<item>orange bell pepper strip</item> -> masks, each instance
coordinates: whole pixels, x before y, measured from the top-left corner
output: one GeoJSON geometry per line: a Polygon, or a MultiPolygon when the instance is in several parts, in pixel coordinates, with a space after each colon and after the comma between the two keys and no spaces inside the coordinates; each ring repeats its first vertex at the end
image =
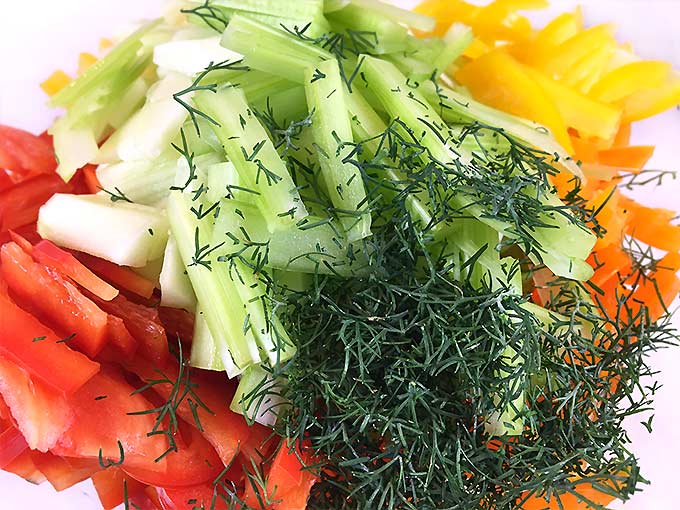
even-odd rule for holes
{"type": "Polygon", "coordinates": [[[589,501],[605,507],[617,498],[600,491],[596,487],[589,483],[581,483],[575,488],[576,494],[569,492],[561,494],[557,497],[553,496],[548,501],[544,498],[536,496],[532,497],[523,503],[519,508],[521,510],[589,510],[593,507],[586,502],[589,501]]]}
{"type": "Polygon", "coordinates": [[[495,50],[463,66],[455,75],[457,81],[468,88],[475,98],[486,104],[510,113],[536,122],[548,128],[556,139],[569,153],[573,153],[573,149],[567,133],[565,125],[556,107],[537,84],[524,72],[524,68],[511,56],[501,50],[495,50]]]}
{"type": "Polygon", "coordinates": [[[619,130],[614,138],[612,146],[615,147],[627,146],[630,145],[631,135],[631,124],[627,123],[622,123],[619,128],[619,130]]]}
{"type": "Polygon", "coordinates": [[[642,170],[654,154],[655,146],[618,146],[610,149],[599,151],[597,158],[600,163],[604,165],[634,170],[642,170]]]}
{"type": "Polygon", "coordinates": [[[651,246],[671,252],[676,252],[680,251],[680,226],[671,224],[672,219],[676,216],[676,212],[672,210],[646,207],[626,197],[621,196],[621,208],[626,211],[630,218],[626,225],[625,231],[629,235],[651,246]]]}

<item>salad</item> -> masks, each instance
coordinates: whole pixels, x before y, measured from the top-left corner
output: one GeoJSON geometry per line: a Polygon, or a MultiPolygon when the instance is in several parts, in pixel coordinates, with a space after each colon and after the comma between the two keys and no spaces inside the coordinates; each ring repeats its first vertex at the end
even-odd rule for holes
{"type": "Polygon", "coordinates": [[[545,6],[546,1],[496,0],[483,7],[452,0],[425,0],[411,12],[376,0],[185,0],[169,3],[166,14],[116,41],[102,40],[102,55],[81,54],[78,77],[57,70],[42,86],[63,115],[41,136],[0,125],[0,468],[59,491],[91,478],[104,509],[198,509],[597,509],[631,496],[645,480],[622,423],[626,417],[649,410],[656,387],[647,354],[678,343],[669,308],[680,290],[680,230],[674,212],[642,206],[626,193],[637,186],[661,184],[671,173],[644,169],[655,148],[630,144],[631,125],[680,104],[680,75],[667,63],[642,60],[605,25],[586,28],[579,10],[563,14],[541,29],[534,28],[521,11],[545,6]]]}

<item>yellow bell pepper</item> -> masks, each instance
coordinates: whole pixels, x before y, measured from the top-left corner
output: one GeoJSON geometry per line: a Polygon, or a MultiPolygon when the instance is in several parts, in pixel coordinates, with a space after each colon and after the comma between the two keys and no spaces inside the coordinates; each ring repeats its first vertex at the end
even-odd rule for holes
{"type": "Polygon", "coordinates": [[[98,58],[90,53],[82,53],[79,55],[78,68],[78,72],[77,70],[78,75],[81,75],[95,63],[98,61],[98,58]]]}
{"type": "Polygon", "coordinates": [[[491,47],[479,39],[475,37],[470,45],[466,49],[463,53],[464,56],[474,60],[491,51],[491,47]]]}
{"type": "Polygon", "coordinates": [[[611,103],[618,102],[635,93],[646,89],[657,88],[663,85],[671,70],[671,65],[665,62],[657,61],[639,61],[624,65],[608,73],[600,79],[590,92],[591,97],[600,101],[611,103]]]}
{"type": "Polygon", "coordinates": [[[64,71],[59,70],[54,72],[51,76],[40,85],[43,90],[47,95],[51,97],[55,95],[64,88],[71,83],[72,79],[64,71]]]}
{"type": "Polygon", "coordinates": [[[602,76],[605,72],[606,67],[616,47],[612,44],[595,49],[588,55],[584,57],[572,67],[562,80],[564,84],[576,89],[582,93],[587,94],[602,76]]]}
{"type": "Polygon", "coordinates": [[[522,66],[524,70],[540,87],[555,104],[567,126],[577,130],[582,137],[594,137],[609,141],[614,138],[618,130],[621,119],[621,109],[606,105],[590,98],[568,87],[549,78],[542,73],[526,66],[522,66]]]}
{"type": "Polygon", "coordinates": [[[474,21],[482,8],[473,5],[461,0],[449,0],[445,1],[437,0],[425,0],[414,8],[413,10],[418,13],[434,17],[438,21],[435,29],[429,35],[443,36],[449,28],[452,23],[459,22],[467,25],[473,27],[474,21]]]}
{"type": "Polygon", "coordinates": [[[578,7],[574,12],[562,14],[553,20],[541,30],[537,32],[532,40],[526,43],[515,45],[511,51],[514,56],[524,63],[530,65],[534,65],[547,59],[557,46],[579,33],[583,25],[582,11],[578,7]]]}
{"type": "Polygon", "coordinates": [[[543,61],[537,63],[539,68],[543,70],[548,76],[554,79],[561,79],[569,74],[569,70],[581,60],[589,56],[595,50],[604,47],[609,47],[613,48],[616,44],[614,37],[614,29],[613,25],[607,24],[602,24],[580,32],[562,43],[547,55],[545,55],[543,61]]]}
{"type": "Polygon", "coordinates": [[[641,120],[656,115],[674,107],[680,105],[680,73],[674,72],[666,83],[658,87],[637,92],[629,96],[623,103],[623,122],[631,122],[641,120]]]}
{"type": "Polygon", "coordinates": [[[463,66],[454,76],[457,81],[468,88],[475,98],[484,103],[504,111],[536,122],[548,128],[560,144],[571,154],[573,150],[564,122],[555,105],[536,83],[526,73],[521,65],[510,55],[500,50],[494,50],[463,66]]]}

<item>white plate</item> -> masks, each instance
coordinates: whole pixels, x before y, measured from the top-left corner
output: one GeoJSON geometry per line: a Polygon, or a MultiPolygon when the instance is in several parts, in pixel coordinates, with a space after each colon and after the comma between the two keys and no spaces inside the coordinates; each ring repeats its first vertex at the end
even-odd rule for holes
{"type": "MultiPolygon", "coordinates": [[[[75,70],[78,54],[82,51],[95,51],[100,38],[117,34],[131,22],[158,14],[167,2],[159,0],[35,0],[31,2],[0,0],[0,123],[40,132],[48,126],[54,115],[45,105],[45,97],[38,85],[54,70],[60,68],[69,72],[75,70]]],[[[659,378],[664,385],[658,393],[653,434],[649,435],[640,423],[642,417],[631,419],[627,425],[633,442],[633,451],[639,456],[643,475],[653,483],[625,505],[625,510],[671,509],[680,507],[676,494],[680,445],[678,396],[680,392],[680,349],[662,351],[652,358],[652,366],[661,372],[659,378]]],[[[585,16],[588,23],[613,21],[618,24],[620,39],[632,42],[640,54],[647,58],[670,60],[680,70],[680,0],[590,0],[586,3],[585,16]]],[[[97,510],[101,508],[90,484],[85,483],[57,495],[47,484],[36,488],[12,475],[0,473],[1,509],[97,510]]],[[[677,149],[680,142],[680,113],[676,108],[655,119],[635,125],[633,137],[636,143],[658,145],[658,150],[649,168],[678,169],[677,149]]],[[[674,182],[660,190],[649,190],[639,198],[647,205],[679,209],[680,183],[674,182]]],[[[579,3],[572,0],[555,1],[549,13],[563,11],[579,3]]],[[[545,12],[536,18],[546,19],[545,12]]],[[[414,4],[407,0],[402,4],[414,4]]]]}

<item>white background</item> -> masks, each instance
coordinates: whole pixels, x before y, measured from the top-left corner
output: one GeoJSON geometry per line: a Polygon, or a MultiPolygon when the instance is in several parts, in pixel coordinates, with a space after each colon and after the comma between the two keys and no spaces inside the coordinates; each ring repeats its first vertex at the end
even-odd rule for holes
{"type": "MultiPolygon", "coordinates": [[[[157,0],[0,0],[0,122],[37,132],[43,131],[54,117],[45,104],[46,99],[38,85],[56,68],[74,72],[79,51],[96,51],[99,38],[118,34],[134,20],[156,16],[168,2],[157,0]]],[[[641,418],[632,418],[628,424],[634,452],[639,455],[643,475],[653,483],[625,505],[624,510],[670,510],[680,508],[677,494],[680,452],[680,349],[657,352],[652,358],[652,366],[660,371],[659,378],[664,386],[658,393],[653,435],[648,434],[640,424],[641,418]]],[[[647,58],[673,61],[675,69],[680,69],[680,0],[590,0],[586,1],[556,0],[550,10],[534,17],[539,21],[582,2],[587,24],[614,21],[619,27],[619,39],[633,43],[638,53],[647,58]]],[[[89,484],[83,484],[57,495],[48,484],[36,488],[9,474],[0,473],[1,509],[97,510],[101,507],[89,484]]],[[[680,170],[678,151],[680,144],[680,111],[675,109],[655,119],[635,125],[633,136],[636,143],[658,145],[656,156],[649,167],[680,170]]],[[[644,204],[680,210],[680,182],[669,182],[663,189],[650,191],[639,197],[644,204]]],[[[413,4],[408,0],[403,0],[402,4],[413,4]]]]}

